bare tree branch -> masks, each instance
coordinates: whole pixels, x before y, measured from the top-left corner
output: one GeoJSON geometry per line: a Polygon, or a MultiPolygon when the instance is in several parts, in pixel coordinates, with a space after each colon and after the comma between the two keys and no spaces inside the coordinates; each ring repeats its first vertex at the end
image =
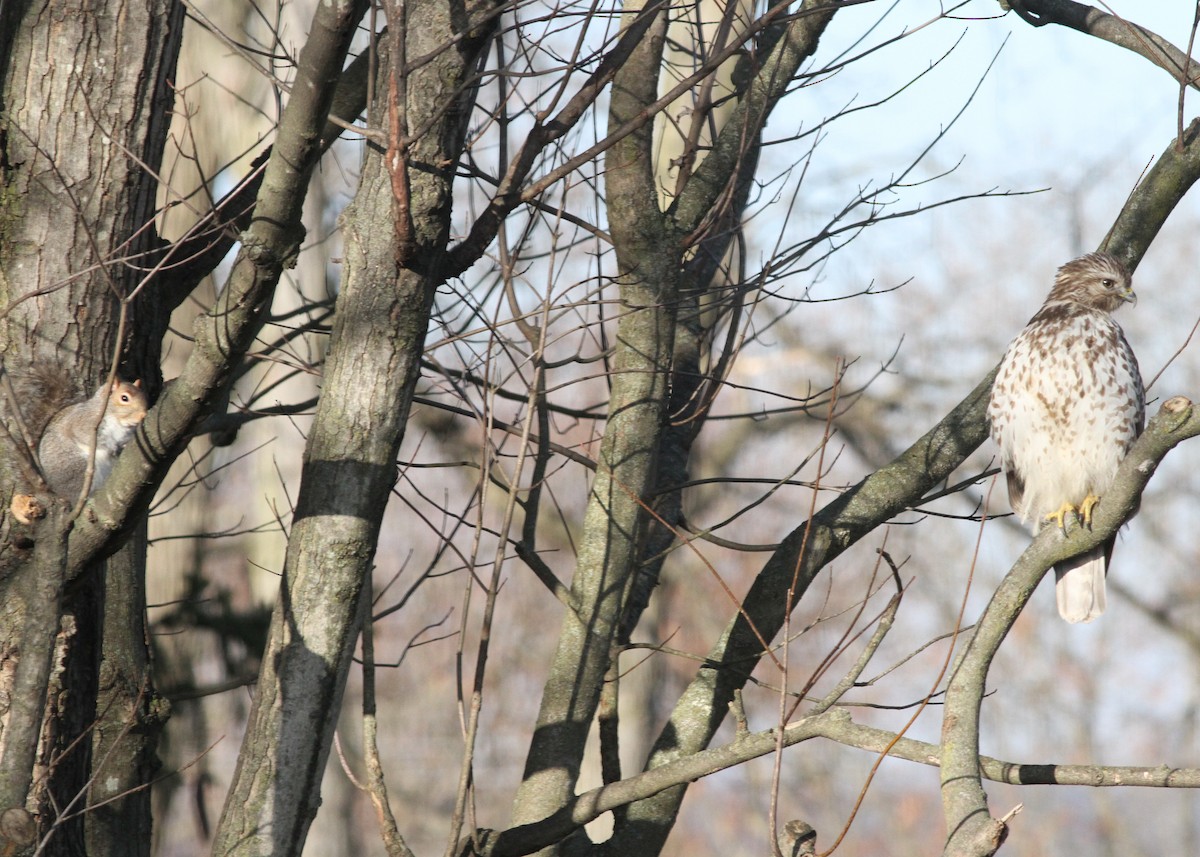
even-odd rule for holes
{"type": "MultiPolygon", "coordinates": [[[[1200,788],[1200,768],[1175,768],[1164,764],[1152,767],[1138,766],[1073,765],[1013,762],[980,755],[978,761],[981,776],[991,781],[1013,785],[1063,785],[1101,787],[1179,788],[1188,789],[1200,788]]],[[[889,756],[931,766],[941,765],[942,746],[902,736],[898,740],[893,732],[855,723],[844,710],[837,710],[834,717],[823,721],[819,728],[822,737],[850,746],[876,753],[887,750],[889,756]]]]}
{"type": "Polygon", "coordinates": [[[1104,40],[1138,54],[1169,73],[1178,83],[1200,89],[1200,64],[1167,40],[1153,32],[1132,22],[1090,6],[1068,0],[999,0],[1001,7],[1011,7],[1022,19],[1036,28],[1052,22],[1104,40]]]}

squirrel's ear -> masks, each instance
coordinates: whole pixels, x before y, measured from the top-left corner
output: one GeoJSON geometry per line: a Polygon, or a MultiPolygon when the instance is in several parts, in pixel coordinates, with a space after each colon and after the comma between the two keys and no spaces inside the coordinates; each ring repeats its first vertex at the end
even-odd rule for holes
{"type": "Polygon", "coordinates": [[[141,382],[140,378],[133,382],[133,386],[139,388],[141,387],[141,382]]]}

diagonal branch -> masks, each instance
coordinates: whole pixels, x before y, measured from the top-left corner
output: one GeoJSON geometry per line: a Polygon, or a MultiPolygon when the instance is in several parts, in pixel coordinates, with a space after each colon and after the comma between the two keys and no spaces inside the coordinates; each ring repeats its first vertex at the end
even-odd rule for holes
{"type": "MultiPolygon", "coordinates": [[[[242,233],[250,227],[265,173],[263,166],[271,156],[273,146],[268,146],[252,160],[246,175],[179,241],[159,247],[157,257],[148,261],[148,265],[159,269],[151,287],[141,290],[142,300],[152,300],[157,304],[155,312],[144,313],[138,318],[161,319],[161,329],[138,334],[162,337],[172,309],[179,306],[242,238],[242,233]]],[[[354,121],[365,109],[372,52],[364,51],[348,65],[339,77],[319,142],[320,152],[326,152],[343,131],[343,127],[354,121]]]]}
{"type": "Polygon", "coordinates": [[[787,725],[780,735],[773,729],[742,735],[727,745],[710,749],[673,762],[660,768],[591,790],[573,797],[552,815],[538,821],[516,826],[493,836],[482,852],[487,857],[520,857],[560,841],[571,833],[606,812],[774,752],[780,744],[788,746],[822,735],[828,721],[844,719],[846,715],[839,710],[806,717],[787,725]]]}
{"type": "Polygon", "coordinates": [[[1169,215],[1200,176],[1200,118],[1196,118],[1185,130],[1181,139],[1173,141],[1167,146],[1127,201],[1102,245],[1123,260],[1130,271],[1134,271],[1169,215]]]}

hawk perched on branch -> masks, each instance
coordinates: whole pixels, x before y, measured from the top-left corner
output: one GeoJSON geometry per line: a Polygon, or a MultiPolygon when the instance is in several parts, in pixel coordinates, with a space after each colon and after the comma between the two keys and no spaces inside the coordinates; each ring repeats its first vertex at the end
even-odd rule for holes
{"type": "MultiPolygon", "coordinates": [[[[1012,509],[1036,534],[1048,520],[1066,531],[1070,513],[1090,527],[1092,509],[1111,484],[1120,463],[1144,426],[1144,391],[1135,356],[1111,313],[1123,303],[1136,301],[1128,271],[1118,259],[1106,253],[1092,253],[1062,265],[1044,305],[1010,345],[1002,361],[988,407],[992,437],[1000,449],[1012,509]]],[[[1069,622],[1089,622],[1105,611],[1105,576],[1115,537],[1100,546],[1055,566],[1058,612],[1069,622]]]]}

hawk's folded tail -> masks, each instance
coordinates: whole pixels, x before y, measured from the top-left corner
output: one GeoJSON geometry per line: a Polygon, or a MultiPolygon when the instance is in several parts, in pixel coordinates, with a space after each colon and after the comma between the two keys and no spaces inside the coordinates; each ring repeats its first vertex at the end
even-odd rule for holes
{"type": "Polygon", "coordinates": [[[1056,580],[1056,599],[1059,612],[1063,619],[1072,623],[1087,623],[1099,617],[1106,609],[1106,588],[1105,581],[1108,559],[1111,554],[1112,541],[1063,562],[1055,566],[1056,580]]]}

